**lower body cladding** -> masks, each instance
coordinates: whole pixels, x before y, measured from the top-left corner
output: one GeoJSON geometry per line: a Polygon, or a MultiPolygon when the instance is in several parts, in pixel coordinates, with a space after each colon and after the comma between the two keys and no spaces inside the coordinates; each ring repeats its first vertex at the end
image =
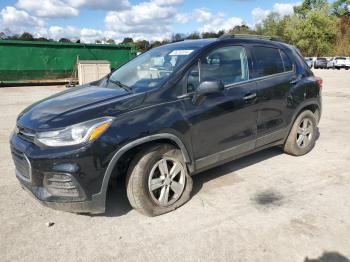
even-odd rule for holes
{"type": "MultiPolygon", "coordinates": [[[[24,152],[33,150],[22,150],[21,145],[26,144],[26,141],[19,141],[20,138],[11,137],[11,151],[15,166],[16,172],[16,176],[24,189],[27,191],[44,205],[52,208],[69,212],[80,213],[92,213],[90,214],[103,213],[105,210],[105,202],[106,192],[98,192],[94,194],[89,191],[89,187],[83,183],[90,180],[86,178],[91,176],[80,169],[79,161],[83,160],[87,162],[87,156],[82,156],[82,158],[76,157],[78,155],[67,156],[63,159],[52,159],[32,157],[24,152]]],[[[94,170],[90,171],[98,174],[104,173],[94,170]]],[[[93,159],[89,159],[90,163],[93,162],[93,159]]]]}

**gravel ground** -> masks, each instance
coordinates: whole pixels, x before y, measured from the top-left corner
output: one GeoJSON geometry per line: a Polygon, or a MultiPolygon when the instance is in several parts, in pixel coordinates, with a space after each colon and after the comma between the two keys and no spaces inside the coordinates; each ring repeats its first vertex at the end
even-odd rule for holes
{"type": "Polygon", "coordinates": [[[315,70],[324,80],[323,113],[319,128],[320,134],[316,147],[310,154],[302,157],[294,157],[284,154],[277,148],[269,149],[205,172],[194,177],[194,188],[193,197],[189,203],[174,212],[154,218],[145,217],[130,208],[122,183],[109,195],[106,214],[97,216],[78,215],[52,210],[42,206],[22,190],[14,174],[14,167],[11,159],[8,140],[18,113],[25,107],[33,102],[64,89],[63,87],[13,87],[0,89],[0,168],[0,247],[1,261],[209,261],[213,260],[224,261],[349,261],[350,255],[350,172],[348,168],[350,157],[350,71],[315,70]],[[48,228],[47,222],[55,223],[48,228]]]}

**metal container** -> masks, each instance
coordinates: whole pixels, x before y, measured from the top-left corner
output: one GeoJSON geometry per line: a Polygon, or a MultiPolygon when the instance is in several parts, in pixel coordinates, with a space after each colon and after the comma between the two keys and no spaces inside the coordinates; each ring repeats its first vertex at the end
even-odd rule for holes
{"type": "Polygon", "coordinates": [[[133,45],[88,44],[78,43],[45,42],[33,41],[0,40],[0,84],[13,83],[20,83],[54,81],[58,79],[69,79],[71,76],[76,66],[77,60],[106,60],[110,62],[112,70],[118,67],[129,60],[135,57],[136,53],[133,45]]]}

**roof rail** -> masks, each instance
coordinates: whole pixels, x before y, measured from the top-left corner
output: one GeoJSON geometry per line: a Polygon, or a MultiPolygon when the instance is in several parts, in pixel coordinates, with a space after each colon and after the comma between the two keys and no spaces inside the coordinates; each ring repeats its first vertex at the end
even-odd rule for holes
{"type": "Polygon", "coordinates": [[[223,40],[235,38],[244,39],[260,39],[274,41],[280,42],[284,42],[283,40],[278,37],[270,36],[259,35],[241,34],[224,34],[219,37],[218,36],[218,40],[223,40]]]}

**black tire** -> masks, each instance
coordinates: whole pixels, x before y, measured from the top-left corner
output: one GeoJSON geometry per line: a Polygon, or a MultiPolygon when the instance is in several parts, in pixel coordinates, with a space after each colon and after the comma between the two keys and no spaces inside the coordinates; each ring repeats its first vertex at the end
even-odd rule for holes
{"type": "MultiPolygon", "coordinates": [[[[141,213],[148,216],[157,216],[174,210],[187,202],[190,198],[190,194],[192,190],[192,179],[189,175],[181,151],[173,146],[166,144],[156,144],[143,150],[135,156],[129,167],[126,181],[127,193],[128,198],[132,207],[141,213]],[[178,194],[178,199],[173,203],[167,206],[161,206],[152,195],[151,191],[149,188],[149,181],[152,171],[159,161],[166,158],[167,159],[173,159],[182,165],[185,179],[184,186],[181,194],[178,194]]],[[[167,188],[171,188],[171,184],[168,184],[167,188]]],[[[172,189],[168,189],[168,192],[172,192],[172,189]]],[[[158,190],[162,190],[163,186],[158,190]]],[[[168,174],[170,174],[169,170],[168,174]]],[[[174,191],[173,194],[175,196],[174,191]]]]}
{"type": "MultiPolygon", "coordinates": [[[[310,110],[306,110],[301,112],[294,122],[292,127],[283,147],[283,151],[288,154],[295,156],[301,156],[306,154],[312,150],[315,145],[316,138],[317,132],[317,120],[315,115],[310,110]],[[302,138],[300,132],[304,132],[302,126],[306,122],[310,124],[310,135],[305,135],[306,137],[305,143],[300,145],[298,144],[297,139],[302,138]]],[[[308,130],[309,128],[304,128],[308,130]]],[[[309,131],[305,131],[305,133],[309,131]]],[[[300,139],[303,140],[305,139],[300,139]]]]}

